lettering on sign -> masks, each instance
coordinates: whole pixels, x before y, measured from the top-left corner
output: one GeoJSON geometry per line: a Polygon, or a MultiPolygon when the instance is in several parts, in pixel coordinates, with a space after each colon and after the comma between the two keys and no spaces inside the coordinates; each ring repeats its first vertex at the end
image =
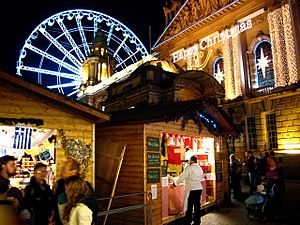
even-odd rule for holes
{"type": "Polygon", "coordinates": [[[159,138],[153,137],[147,137],[147,150],[155,150],[159,151],[159,146],[160,148],[159,143],[159,138]]]}
{"type": "Polygon", "coordinates": [[[160,169],[147,169],[147,182],[150,183],[156,183],[160,182],[160,169]]]}
{"type": "Polygon", "coordinates": [[[219,31],[206,37],[201,39],[198,43],[191,47],[186,49],[183,49],[179,50],[172,54],[173,60],[174,63],[180,60],[184,60],[198,54],[199,51],[202,55],[203,53],[202,51],[217,44],[237,35],[251,28],[252,28],[252,20],[250,19],[248,20],[240,23],[228,29],[222,30],[220,33],[219,31]]]}
{"type": "Polygon", "coordinates": [[[153,167],[160,166],[160,153],[147,153],[147,163],[148,167],[153,167]]]}

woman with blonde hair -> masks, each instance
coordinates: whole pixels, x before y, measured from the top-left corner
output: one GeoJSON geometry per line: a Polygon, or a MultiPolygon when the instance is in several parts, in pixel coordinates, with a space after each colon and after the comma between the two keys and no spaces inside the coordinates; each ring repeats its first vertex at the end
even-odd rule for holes
{"type": "Polygon", "coordinates": [[[86,198],[89,198],[89,190],[87,185],[85,181],[81,177],[77,176],[71,176],[65,179],[66,198],[66,202],[62,211],[62,220],[64,225],[88,225],[92,224],[93,220],[93,213],[91,209],[84,203],[86,198]]]}

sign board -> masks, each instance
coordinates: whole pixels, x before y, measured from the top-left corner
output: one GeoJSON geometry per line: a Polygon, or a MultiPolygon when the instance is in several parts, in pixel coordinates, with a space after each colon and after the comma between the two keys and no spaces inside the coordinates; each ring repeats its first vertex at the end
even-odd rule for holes
{"type": "Polygon", "coordinates": [[[161,166],[161,173],[162,177],[166,177],[167,175],[167,168],[169,167],[165,166],[161,166]]]}
{"type": "Polygon", "coordinates": [[[216,173],[222,173],[222,162],[216,162],[215,166],[216,170],[216,173]]]}
{"type": "Polygon", "coordinates": [[[159,138],[153,137],[147,137],[147,150],[153,150],[151,151],[155,150],[159,151],[160,148],[159,143],[159,138]]]}
{"type": "Polygon", "coordinates": [[[147,182],[150,183],[156,183],[160,182],[160,169],[147,169],[147,182]]]}
{"type": "Polygon", "coordinates": [[[160,166],[160,153],[147,153],[147,166],[150,167],[155,167],[160,166]]]}
{"type": "Polygon", "coordinates": [[[218,182],[222,182],[223,180],[222,173],[216,173],[216,181],[218,182]]]}

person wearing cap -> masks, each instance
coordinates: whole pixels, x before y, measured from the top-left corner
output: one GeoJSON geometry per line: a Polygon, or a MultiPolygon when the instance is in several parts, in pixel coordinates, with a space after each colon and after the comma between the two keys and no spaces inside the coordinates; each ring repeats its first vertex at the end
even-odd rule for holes
{"type": "Polygon", "coordinates": [[[34,174],[31,178],[30,182],[25,188],[25,194],[23,199],[21,203],[22,209],[26,209],[30,212],[31,216],[28,222],[29,225],[47,225],[52,222],[53,216],[54,205],[53,198],[53,193],[50,187],[46,182],[47,174],[47,165],[41,163],[37,163],[34,168],[34,174]]]}
{"type": "Polygon", "coordinates": [[[16,163],[14,162],[17,160],[14,156],[6,155],[5,155],[0,158],[0,193],[5,193],[8,191],[10,183],[10,178],[16,175],[17,171],[16,163]]]}

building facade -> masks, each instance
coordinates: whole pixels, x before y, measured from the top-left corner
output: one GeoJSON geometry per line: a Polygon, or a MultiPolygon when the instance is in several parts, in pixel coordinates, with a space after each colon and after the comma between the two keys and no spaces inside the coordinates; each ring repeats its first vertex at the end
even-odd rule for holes
{"type": "Polygon", "coordinates": [[[230,151],[235,151],[239,159],[243,159],[245,150],[252,150],[256,156],[260,157],[264,151],[274,150],[279,157],[283,157],[288,177],[300,177],[299,163],[300,133],[299,118],[300,120],[299,57],[299,6],[299,1],[269,0],[228,0],[222,1],[190,0],[183,3],[179,1],[170,1],[182,3],[180,8],[166,26],[165,30],[154,45],[153,49],[160,58],[167,58],[187,70],[202,70],[214,77],[225,88],[225,100],[222,105],[230,115],[239,131],[239,136],[229,140],[231,147],[230,151]]]}

